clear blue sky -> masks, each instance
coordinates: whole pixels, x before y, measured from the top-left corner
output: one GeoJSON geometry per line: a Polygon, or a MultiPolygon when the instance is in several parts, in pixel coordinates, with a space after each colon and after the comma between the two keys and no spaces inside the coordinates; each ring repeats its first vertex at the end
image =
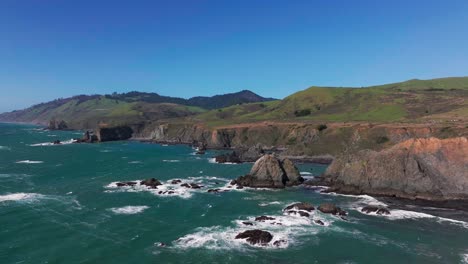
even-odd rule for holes
{"type": "Polygon", "coordinates": [[[121,92],[133,90],[155,92],[165,95],[188,97],[199,95],[211,95],[248,89],[265,96],[280,98],[313,85],[328,86],[363,86],[393,82],[416,78],[424,79],[438,77],[468,75],[468,1],[419,0],[364,1],[332,0],[312,1],[289,0],[183,1],[103,1],[1,0],[0,8],[0,112],[26,107],[32,104],[70,95],[121,92]]]}

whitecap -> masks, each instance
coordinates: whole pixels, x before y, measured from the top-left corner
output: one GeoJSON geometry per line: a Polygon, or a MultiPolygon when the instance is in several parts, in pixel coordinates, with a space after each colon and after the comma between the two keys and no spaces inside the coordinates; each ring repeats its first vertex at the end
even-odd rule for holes
{"type": "Polygon", "coordinates": [[[108,209],[110,210],[116,214],[123,214],[125,215],[136,214],[140,213],[149,208],[148,206],[123,206],[125,207],[120,207],[112,208],[108,209]]]}
{"type": "Polygon", "coordinates": [[[26,160],[21,160],[23,161],[18,161],[15,163],[20,164],[39,164],[44,162],[42,161],[26,160]]]}
{"type": "Polygon", "coordinates": [[[216,158],[209,158],[207,159],[209,163],[216,164],[223,164],[232,165],[236,165],[240,163],[225,162],[223,163],[216,162],[216,158]]]}
{"type": "Polygon", "coordinates": [[[162,160],[163,162],[167,162],[172,163],[180,162],[180,160],[162,160]]]}
{"type": "Polygon", "coordinates": [[[43,195],[35,193],[14,193],[12,194],[0,195],[0,202],[9,201],[28,201],[26,202],[34,201],[38,199],[43,197],[43,195]]]}
{"type": "Polygon", "coordinates": [[[274,202],[269,202],[261,203],[258,205],[264,207],[266,206],[273,205],[277,205],[282,204],[278,201],[272,201],[274,202]]]}
{"type": "Polygon", "coordinates": [[[310,172],[309,172],[303,171],[305,172],[300,172],[301,175],[314,175],[310,172]]]}
{"type": "Polygon", "coordinates": [[[468,264],[468,254],[461,254],[461,257],[462,263],[468,264]]]}
{"type": "Polygon", "coordinates": [[[292,244],[300,243],[298,237],[314,235],[324,229],[312,221],[320,219],[328,225],[331,223],[312,214],[311,218],[291,215],[272,215],[273,220],[266,220],[262,222],[255,221],[255,217],[249,217],[243,220],[233,220],[234,227],[224,227],[220,226],[204,227],[197,228],[195,232],[184,236],[178,239],[173,243],[176,248],[184,249],[195,248],[200,248],[229,250],[233,249],[238,250],[246,250],[252,247],[259,247],[269,249],[287,248],[292,244]],[[272,234],[273,238],[270,242],[265,245],[252,245],[244,239],[237,239],[235,238],[239,233],[253,229],[258,229],[266,231],[272,234]],[[244,224],[248,221],[249,225],[244,224]]]}
{"type": "Polygon", "coordinates": [[[139,161],[132,161],[128,162],[128,164],[140,164],[143,162],[139,161]]]}
{"type": "Polygon", "coordinates": [[[6,146],[0,146],[0,150],[8,150],[6,151],[11,150],[11,148],[6,146]]]}
{"type": "Polygon", "coordinates": [[[28,145],[30,146],[34,146],[32,147],[41,146],[55,146],[66,145],[71,144],[77,142],[77,140],[73,139],[69,139],[71,140],[61,141],[60,140],[60,144],[54,144],[54,142],[48,142],[33,144],[28,145]]]}

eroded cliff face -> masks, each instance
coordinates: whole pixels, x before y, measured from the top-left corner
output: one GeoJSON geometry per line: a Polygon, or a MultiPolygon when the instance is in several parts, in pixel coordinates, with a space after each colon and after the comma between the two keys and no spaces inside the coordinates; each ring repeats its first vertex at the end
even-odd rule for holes
{"type": "Polygon", "coordinates": [[[355,153],[344,153],[335,159],[324,175],[331,185],[331,190],[343,193],[381,195],[391,196],[414,199],[437,200],[468,199],[468,141],[467,136],[447,139],[426,138],[409,139],[382,151],[362,150],[355,153]]]}
{"type": "Polygon", "coordinates": [[[356,124],[349,124],[339,123],[327,124],[327,129],[319,130],[319,124],[277,123],[262,123],[234,125],[222,127],[211,128],[198,124],[158,124],[146,127],[134,135],[134,137],[158,142],[181,143],[190,144],[194,142],[205,142],[209,148],[242,148],[247,149],[253,146],[259,145],[266,149],[273,148],[284,150],[282,154],[286,156],[307,156],[334,155],[365,149],[380,150],[411,138],[426,138],[433,137],[444,138],[462,136],[468,136],[468,129],[462,126],[448,128],[443,126],[427,125],[392,124],[388,125],[356,124]]]}

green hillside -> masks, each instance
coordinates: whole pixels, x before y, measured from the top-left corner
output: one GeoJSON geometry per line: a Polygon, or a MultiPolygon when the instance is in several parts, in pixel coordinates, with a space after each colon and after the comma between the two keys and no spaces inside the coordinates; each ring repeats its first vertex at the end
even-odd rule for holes
{"type": "Polygon", "coordinates": [[[62,99],[53,101],[48,103],[40,104],[24,110],[15,111],[0,115],[1,119],[5,121],[28,122],[46,124],[52,119],[65,120],[70,128],[91,128],[96,127],[98,123],[114,124],[135,124],[143,122],[168,118],[176,118],[191,115],[205,111],[205,110],[198,107],[180,105],[167,103],[128,102],[114,99],[110,99],[105,96],[83,96],[66,99],[62,99]]]}
{"type": "Polygon", "coordinates": [[[433,119],[439,120],[448,119],[466,119],[468,106],[468,77],[458,77],[456,78],[448,78],[428,80],[411,80],[404,82],[361,88],[313,87],[293,94],[279,101],[261,103],[237,105],[203,113],[197,116],[195,120],[214,125],[224,125],[228,124],[269,120],[290,121],[316,121],[337,122],[358,121],[381,122],[410,121],[425,121],[433,119]]]}

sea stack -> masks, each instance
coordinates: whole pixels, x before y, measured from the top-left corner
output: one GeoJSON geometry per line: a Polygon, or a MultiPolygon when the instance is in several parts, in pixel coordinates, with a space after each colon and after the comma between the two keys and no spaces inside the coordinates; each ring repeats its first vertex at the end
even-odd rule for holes
{"type": "Polygon", "coordinates": [[[299,171],[289,159],[280,160],[273,155],[264,155],[255,162],[249,174],[240,177],[232,182],[242,187],[267,188],[283,188],[287,186],[292,186],[301,184],[304,180],[300,175],[299,171]]]}

